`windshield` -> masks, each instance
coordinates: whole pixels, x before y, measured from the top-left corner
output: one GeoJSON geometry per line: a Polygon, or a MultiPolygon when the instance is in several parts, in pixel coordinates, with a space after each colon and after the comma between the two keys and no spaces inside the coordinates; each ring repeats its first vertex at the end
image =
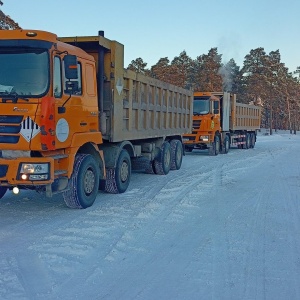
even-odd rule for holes
{"type": "Polygon", "coordinates": [[[37,97],[46,93],[49,83],[49,60],[47,51],[34,49],[26,50],[12,50],[0,50],[0,97],[4,97],[6,95],[15,95],[33,97],[37,97]]]}
{"type": "Polygon", "coordinates": [[[193,108],[193,114],[196,115],[204,115],[209,113],[209,97],[194,97],[193,108]]]}

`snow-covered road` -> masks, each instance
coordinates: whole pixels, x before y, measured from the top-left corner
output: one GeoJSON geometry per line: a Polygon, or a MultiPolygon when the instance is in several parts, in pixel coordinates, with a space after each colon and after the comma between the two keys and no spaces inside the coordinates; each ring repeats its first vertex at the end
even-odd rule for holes
{"type": "Polygon", "coordinates": [[[158,299],[300,299],[300,135],[291,135],[287,132],[270,136],[260,135],[254,149],[243,150],[231,149],[228,154],[211,157],[205,152],[189,152],[184,158],[182,168],[178,171],[171,171],[166,177],[135,172],[127,192],[119,195],[100,193],[94,205],[86,210],[74,210],[66,208],[60,195],[52,199],[42,198],[34,192],[23,191],[16,197],[9,191],[0,202],[0,299],[158,299]]]}

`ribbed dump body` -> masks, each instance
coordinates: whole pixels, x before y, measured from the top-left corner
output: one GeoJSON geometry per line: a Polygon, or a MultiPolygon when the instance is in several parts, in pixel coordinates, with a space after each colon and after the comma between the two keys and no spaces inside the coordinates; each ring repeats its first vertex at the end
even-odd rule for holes
{"type": "Polygon", "coordinates": [[[234,118],[234,122],[232,123],[231,128],[233,130],[246,130],[250,131],[259,129],[260,127],[260,107],[258,106],[236,103],[235,106],[234,118]]]}
{"type": "Polygon", "coordinates": [[[175,135],[180,135],[191,131],[192,94],[191,92],[149,77],[127,70],[125,70],[123,80],[124,86],[120,95],[114,94],[114,98],[112,102],[114,114],[110,119],[110,134],[112,141],[139,139],[175,135]]]}

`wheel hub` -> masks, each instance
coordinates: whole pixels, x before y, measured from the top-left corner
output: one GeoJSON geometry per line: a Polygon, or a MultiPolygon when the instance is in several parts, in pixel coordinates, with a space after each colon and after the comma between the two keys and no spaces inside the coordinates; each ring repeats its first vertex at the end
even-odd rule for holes
{"type": "Polygon", "coordinates": [[[182,148],[180,147],[178,147],[176,154],[176,159],[178,163],[181,159],[182,155],[182,148]]]}
{"type": "Polygon", "coordinates": [[[95,184],[95,176],[93,171],[89,169],[86,173],[84,179],[84,189],[86,194],[91,194],[94,188],[95,184]]]}
{"type": "Polygon", "coordinates": [[[168,166],[170,164],[171,158],[170,151],[166,151],[164,155],[164,161],[166,166],[168,166]]]}
{"type": "Polygon", "coordinates": [[[120,173],[120,175],[121,181],[124,182],[127,180],[129,171],[128,165],[124,160],[121,166],[120,173]]]}

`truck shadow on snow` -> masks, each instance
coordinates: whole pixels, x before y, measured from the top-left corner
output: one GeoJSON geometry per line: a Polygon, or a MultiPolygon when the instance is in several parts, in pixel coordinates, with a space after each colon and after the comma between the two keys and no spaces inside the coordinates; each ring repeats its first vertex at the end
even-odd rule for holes
{"type": "Polygon", "coordinates": [[[5,215],[11,211],[15,213],[26,213],[36,211],[40,211],[45,210],[48,214],[50,210],[51,211],[56,212],[54,211],[68,209],[63,200],[61,195],[56,195],[51,198],[48,198],[41,194],[39,194],[33,191],[22,191],[17,195],[13,194],[10,190],[5,195],[0,201],[0,216],[5,217],[5,215]]]}
{"type": "MultiPolygon", "coordinates": [[[[36,191],[25,190],[21,190],[18,195],[13,194],[9,189],[0,202],[0,218],[4,218],[8,214],[13,213],[19,216],[34,212],[45,212],[45,214],[55,214],[59,211],[65,212],[68,211],[82,211],[82,209],[72,209],[68,208],[63,199],[62,193],[55,195],[51,198],[44,197],[45,195],[34,192],[36,191]]],[[[127,191],[121,194],[111,194],[98,190],[97,199],[92,207],[100,208],[104,205],[107,209],[113,203],[118,202],[118,205],[122,206],[122,202],[120,199],[126,198],[126,203],[130,202],[130,198],[128,195],[132,189],[140,188],[145,189],[144,185],[146,185],[150,188],[156,184],[160,177],[153,174],[148,174],[145,170],[149,161],[141,159],[132,164],[132,175],[131,182],[127,191]]],[[[186,152],[185,156],[209,157],[208,151],[195,149],[191,152],[186,152]]],[[[231,152],[241,151],[241,149],[235,148],[231,148],[228,154],[229,156],[231,152]]],[[[242,149],[242,151],[250,151],[254,149],[242,149]]],[[[88,208],[83,210],[86,211],[92,210],[94,208],[88,208]]],[[[224,156],[223,154],[219,154],[218,156],[224,156]]]]}
{"type": "Polygon", "coordinates": [[[142,164],[133,168],[132,173],[131,184],[126,192],[121,194],[112,194],[99,190],[95,202],[92,207],[89,207],[85,209],[71,209],[65,204],[62,193],[55,195],[51,198],[47,198],[45,195],[29,190],[20,190],[20,193],[16,195],[9,189],[0,201],[0,220],[13,215],[17,218],[22,218],[22,216],[30,214],[47,215],[57,215],[59,212],[66,213],[66,211],[71,213],[76,212],[80,214],[84,211],[87,212],[96,209],[101,209],[102,206],[109,210],[109,206],[114,206],[118,201],[118,206],[122,209],[123,198],[126,198],[126,203],[130,202],[130,197],[126,194],[130,194],[130,191],[136,187],[141,185],[141,177],[145,177],[142,181],[145,180],[148,184],[152,182],[151,178],[153,179],[157,177],[155,174],[149,174],[145,173],[144,162],[142,164]]]}

